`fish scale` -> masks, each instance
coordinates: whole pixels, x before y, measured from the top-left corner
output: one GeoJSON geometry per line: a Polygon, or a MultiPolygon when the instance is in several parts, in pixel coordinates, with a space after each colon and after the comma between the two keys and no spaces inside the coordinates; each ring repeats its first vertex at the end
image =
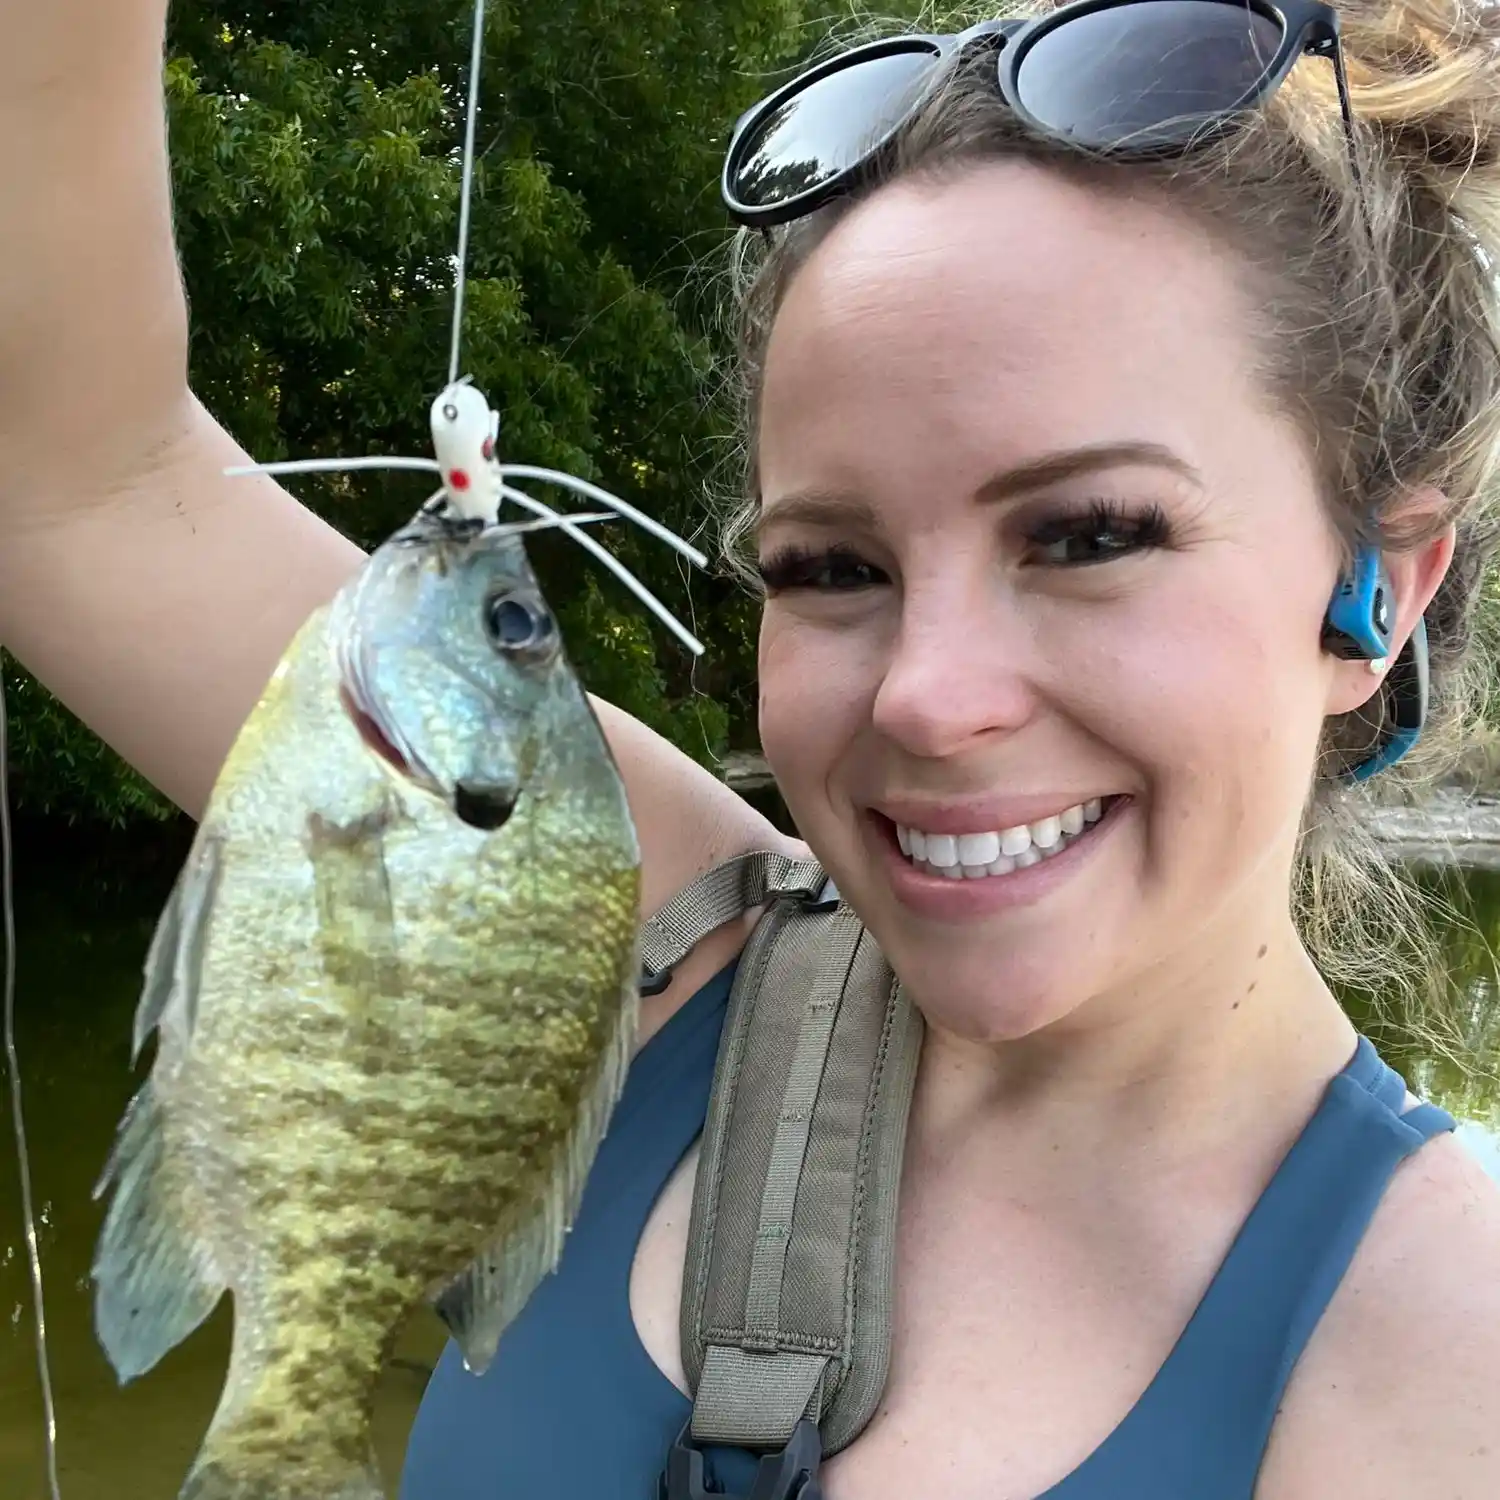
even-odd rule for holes
{"type": "Polygon", "coordinates": [[[381,1494],[369,1434],[376,1379],[410,1310],[432,1299],[476,1369],[484,1368],[503,1329],[554,1262],[622,1081],[635,1026],[640,855],[622,786],[597,722],[552,632],[548,649],[518,655],[485,636],[483,622],[496,598],[519,599],[550,622],[520,542],[500,527],[458,538],[442,520],[419,516],[299,633],[229,755],[152,951],[136,1034],[159,1036],[152,1074],[128,1114],[104,1182],[115,1189],[95,1264],[99,1339],[124,1378],[140,1373],[200,1323],[227,1287],[236,1304],[232,1355],[220,1404],[183,1492],[185,1500],[369,1500],[381,1494]],[[499,827],[472,827],[459,818],[461,784],[485,806],[512,805],[499,827]]]}

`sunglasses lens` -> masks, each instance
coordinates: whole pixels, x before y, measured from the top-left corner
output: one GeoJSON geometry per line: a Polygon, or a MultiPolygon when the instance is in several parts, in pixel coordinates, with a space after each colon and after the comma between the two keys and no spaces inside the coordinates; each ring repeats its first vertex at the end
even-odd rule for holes
{"type": "Polygon", "coordinates": [[[1022,107],[1046,127],[1086,148],[1151,147],[1185,143],[1211,121],[1241,102],[1266,77],[1282,45],[1282,23],[1245,6],[1214,0],[1145,0],[1076,16],[1048,32],[1023,55],[1015,84],[1022,107]]]}
{"type": "Polygon", "coordinates": [[[788,99],[753,126],[732,148],[735,162],[730,183],[734,197],[746,208],[761,208],[789,201],[855,165],[897,127],[931,75],[939,54],[930,44],[914,41],[904,49],[868,58],[825,75],[788,99]]]}

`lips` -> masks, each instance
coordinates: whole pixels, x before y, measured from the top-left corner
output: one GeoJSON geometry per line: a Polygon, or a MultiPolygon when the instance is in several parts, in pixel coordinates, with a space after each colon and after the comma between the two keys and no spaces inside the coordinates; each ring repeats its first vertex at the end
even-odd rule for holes
{"type": "Polygon", "coordinates": [[[1133,800],[1128,794],[1071,801],[1061,798],[995,803],[959,810],[950,806],[934,817],[932,806],[919,812],[911,803],[902,808],[913,821],[897,823],[883,811],[869,811],[869,828],[895,897],[915,914],[943,921],[974,919],[1041,900],[1084,868],[1129,813],[1133,800]],[[913,813],[929,822],[945,822],[953,833],[924,832],[913,813]],[[1012,855],[1004,850],[1018,845],[1024,829],[1028,847],[1012,855]],[[1008,822],[1020,811],[1027,815],[1025,822],[1008,822]],[[994,858],[977,862],[992,853],[991,844],[1000,846],[994,858]]]}

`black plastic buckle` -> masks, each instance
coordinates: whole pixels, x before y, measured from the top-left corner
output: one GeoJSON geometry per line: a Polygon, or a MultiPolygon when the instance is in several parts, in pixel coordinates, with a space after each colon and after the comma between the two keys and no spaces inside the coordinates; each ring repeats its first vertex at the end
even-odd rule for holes
{"type": "Polygon", "coordinates": [[[785,1448],[760,1458],[754,1483],[746,1496],[706,1488],[703,1454],[693,1440],[690,1420],[669,1452],[666,1469],[659,1479],[658,1500],[745,1500],[822,1500],[823,1493],[818,1474],[822,1456],[821,1440],[816,1425],[805,1419],[798,1422],[785,1448]]]}
{"type": "Polygon", "coordinates": [[[841,897],[836,886],[831,878],[825,878],[824,885],[817,894],[803,897],[801,903],[803,911],[813,913],[824,913],[836,910],[841,903],[841,897]]]}
{"type": "Polygon", "coordinates": [[[664,992],[671,983],[673,975],[673,966],[657,971],[643,965],[638,984],[638,994],[643,997],[655,996],[664,992]]]}

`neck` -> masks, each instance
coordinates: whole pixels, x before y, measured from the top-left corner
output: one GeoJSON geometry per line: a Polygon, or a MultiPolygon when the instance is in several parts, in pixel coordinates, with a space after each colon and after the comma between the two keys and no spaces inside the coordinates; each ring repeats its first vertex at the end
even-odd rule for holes
{"type": "Polygon", "coordinates": [[[1032,1125],[1052,1138],[1097,1144],[1173,1134],[1187,1149],[1242,1132],[1252,1117],[1313,1109],[1329,1077],[1346,1063],[1355,1045],[1355,1031],[1305,952],[1283,903],[1256,911],[1237,905],[1186,946],[1026,1037],[988,1046],[931,1029],[924,1066],[928,1107],[962,1133],[971,1130],[980,1116],[1003,1119],[1009,1130],[1032,1125]]]}

